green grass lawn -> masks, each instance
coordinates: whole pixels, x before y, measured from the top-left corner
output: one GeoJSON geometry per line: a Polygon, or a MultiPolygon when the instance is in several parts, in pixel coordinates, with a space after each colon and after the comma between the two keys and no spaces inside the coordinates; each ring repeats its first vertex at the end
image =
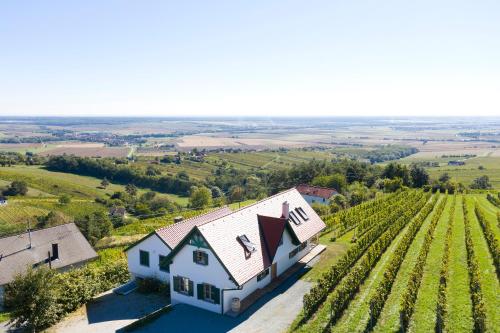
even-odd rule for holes
{"type": "Polygon", "coordinates": [[[480,269],[481,272],[480,277],[481,288],[483,293],[486,312],[486,319],[488,331],[493,332],[499,328],[500,318],[500,288],[499,283],[488,247],[480,226],[474,214],[474,201],[472,197],[469,197],[466,201],[467,203],[469,218],[471,222],[471,231],[474,248],[480,269]]]}
{"type": "Polygon", "coordinates": [[[472,307],[469,288],[469,278],[467,258],[462,204],[463,196],[457,196],[455,211],[455,219],[452,232],[452,240],[450,245],[449,278],[446,297],[447,303],[447,316],[445,319],[446,325],[449,329],[449,332],[471,332],[473,328],[472,307]]]}
{"type": "Polygon", "coordinates": [[[30,166],[18,165],[10,167],[0,168],[0,179],[4,181],[23,180],[27,182],[29,187],[47,193],[54,195],[68,194],[73,197],[88,198],[103,197],[106,193],[111,194],[116,191],[124,191],[124,186],[115,184],[111,184],[105,189],[99,189],[101,180],[97,178],[77,175],[68,173],[48,171],[38,166],[30,166]]]}
{"type": "Polygon", "coordinates": [[[0,323],[10,320],[10,313],[8,312],[4,312],[0,311],[0,323]]]}
{"type": "Polygon", "coordinates": [[[336,262],[348,249],[352,244],[350,241],[354,233],[354,229],[350,231],[337,239],[333,242],[331,242],[331,237],[333,236],[333,232],[326,233],[320,237],[319,242],[321,244],[326,245],[326,249],[322,253],[319,258],[319,261],[307,272],[301,277],[302,280],[314,282],[336,262]]]}
{"type": "Polygon", "coordinates": [[[448,200],[434,232],[433,239],[430,246],[422,279],[415,305],[415,310],[410,322],[409,332],[430,332],[434,330],[436,319],[436,311],[439,282],[439,278],[441,269],[449,217],[451,207],[453,203],[452,196],[448,196],[448,200]]]}
{"type": "MultiPolygon", "coordinates": [[[[409,276],[414,266],[424,239],[435,211],[434,209],[428,216],[422,225],[409,248],[394,282],[390,293],[386,301],[374,331],[377,332],[397,332],[399,328],[399,319],[400,303],[401,297],[407,286],[409,276]]],[[[435,208],[439,206],[439,202],[438,201],[434,207],[435,208]]]]}

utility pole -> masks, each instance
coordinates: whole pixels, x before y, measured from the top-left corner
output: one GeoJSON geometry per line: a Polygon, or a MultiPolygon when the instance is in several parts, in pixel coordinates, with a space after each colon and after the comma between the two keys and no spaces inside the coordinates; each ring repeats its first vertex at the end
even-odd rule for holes
{"type": "Polygon", "coordinates": [[[29,242],[28,249],[31,249],[32,245],[31,237],[31,233],[30,222],[28,218],[28,230],[29,242]]]}

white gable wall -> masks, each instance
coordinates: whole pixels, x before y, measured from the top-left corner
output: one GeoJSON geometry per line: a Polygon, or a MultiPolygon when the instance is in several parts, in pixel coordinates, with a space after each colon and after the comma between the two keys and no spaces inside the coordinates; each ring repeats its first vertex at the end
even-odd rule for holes
{"type": "Polygon", "coordinates": [[[152,234],[151,236],[145,239],[127,251],[127,258],[129,271],[133,277],[138,277],[142,278],[149,277],[156,278],[162,281],[169,282],[169,274],[166,272],[160,271],[159,266],[159,255],[167,256],[171,251],[167,245],[155,234],[152,234]],[[149,268],[140,264],[140,250],[147,251],[149,252],[149,268]]]}
{"type": "Polygon", "coordinates": [[[213,285],[221,290],[221,297],[223,293],[222,290],[235,288],[236,286],[229,278],[228,274],[214,254],[209,249],[196,247],[192,245],[186,244],[182,248],[174,257],[170,269],[170,277],[171,303],[174,305],[178,303],[184,303],[199,307],[211,311],[221,313],[221,304],[216,304],[198,299],[197,292],[197,284],[206,283],[213,285]],[[193,283],[194,292],[192,296],[184,295],[173,290],[173,276],[188,277],[193,283]],[[193,262],[193,253],[196,249],[208,253],[208,265],[200,265],[193,262]]]}
{"type": "Polygon", "coordinates": [[[330,202],[330,200],[329,199],[325,199],[321,197],[317,196],[309,195],[305,194],[301,194],[308,204],[311,205],[314,203],[316,203],[328,205],[330,202]]]}

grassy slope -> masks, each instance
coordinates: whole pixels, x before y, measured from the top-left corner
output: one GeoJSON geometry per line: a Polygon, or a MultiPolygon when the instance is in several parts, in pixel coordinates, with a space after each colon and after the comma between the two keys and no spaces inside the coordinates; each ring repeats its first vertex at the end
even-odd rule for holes
{"type": "Polygon", "coordinates": [[[498,331],[500,324],[500,312],[497,310],[500,309],[500,289],[499,282],[496,275],[492,259],[485,239],[480,226],[474,214],[474,198],[469,197],[467,201],[467,205],[469,212],[469,218],[471,222],[471,228],[472,238],[478,261],[481,272],[480,279],[484,300],[487,318],[486,316],[488,330],[492,331],[498,331]]]}
{"type": "Polygon", "coordinates": [[[96,178],[66,173],[49,171],[37,166],[27,166],[21,165],[12,167],[0,168],[0,179],[8,181],[19,180],[23,180],[27,182],[29,186],[35,189],[55,195],[68,194],[75,197],[92,198],[105,195],[106,193],[110,194],[116,191],[124,190],[123,186],[114,184],[110,184],[106,189],[98,189],[101,180],[96,178]]]}
{"type": "MultiPolygon", "coordinates": [[[[415,261],[418,256],[426,231],[427,232],[432,216],[436,213],[433,211],[426,219],[413,241],[400,268],[391,290],[390,294],[386,301],[384,308],[381,314],[374,331],[377,332],[396,332],[399,327],[399,305],[401,296],[407,285],[409,275],[414,267],[415,261]]],[[[439,201],[435,206],[436,208],[439,204],[439,201]]]]}
{"type": "Polygon", "coordinates": [[[473,327],[472,308],[469,287],[469,278],[467,264],[467,255],[465,243],[465,236],[463,215],[462,204],[463,196],[457,196],[455,211],[455,220],[452,233],[452,240],[450,245],[449,282],[447,290],[447,313],[446,324],[450,332],[471,332],[473,327]]]}
{"type": "Polygon", "coordinates": [[[331,242],[330,240],[333,235],[333,232],[328,233],[320,237],[320,243],[327,246],[325,250],[321,255],[318,263],[313,266],[311,270],[310,270],[300,278],[307,281],[317,281],[321,274],[327,271],[348,249],[352,244],[350,241],[355,230],[351,230],[351,231],[338,238],[335,242],[331,242]]]}
{"type": "Polygon", "coordinates": [[[434,232],[434,237],[431,243],[425,266],[421,284],[419,289],[415,306],[415,311],[410,322],[409,332],[430,332],[434,329],[436,317],[437,296],[439,285],[439,279],[446,235],[452,201],[452,197],[449,196],[444,210],[434,232]]]}
{"type": "Polygon", "coordinates": [[[375,291],[383,276],[385,269],[389,263],[393,252],[400,242],[404,235],[410,222],[400,233],[391,244],[382,256],[379,261],[370,273],[368,277],[364,282],[356,296],[350,303],[343,315],[337,323],[332,329],[332,332],[362,332],[369,318],[369,301],[373,292],[375,291]]]}

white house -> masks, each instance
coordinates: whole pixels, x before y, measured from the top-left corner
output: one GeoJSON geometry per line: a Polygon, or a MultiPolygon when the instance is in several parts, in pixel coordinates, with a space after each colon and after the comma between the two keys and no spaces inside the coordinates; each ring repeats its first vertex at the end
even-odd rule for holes
{"type": "Polygon", "coordinates": [[[128,249],[127,253],[130,272],[137,277],[155,277],[168,282],[170,286],[172,304],[185,303],[211,311],[225,314],[231,310],[231,303],[234,298],[242,300],[256,290],[267,285],[283,273],[312,249],[316,237],[326,225],[307,203],[296,189],[290,189],[249,206],[233,212],[227,208],[222,208],[201,216],[174,224],[156,231],[128,249]]]}
{"type": "Polygon", "coordinates": [[[332,197],[338,194],[338,193],[335,189],[309,185],[305,184],[302,184],[296,187],[299,192],[302,196],[310,205],[314,203],[326,204],[327,205],[329,204],[332,197]]]}

